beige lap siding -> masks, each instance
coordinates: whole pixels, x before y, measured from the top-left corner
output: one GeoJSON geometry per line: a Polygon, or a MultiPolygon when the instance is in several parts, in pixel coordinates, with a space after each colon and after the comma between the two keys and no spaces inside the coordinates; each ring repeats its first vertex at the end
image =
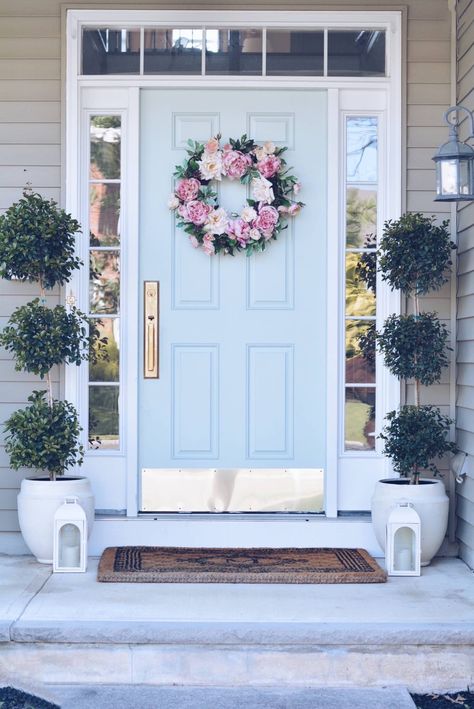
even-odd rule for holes
{"type": "MultiPolygon", "coordinates": [[[[457,513],[458,517],[457,534],[460,544],[460,555],[474,568],[474,202],[464,202],[459,204],[458,213],[458,287],[457,312],[458,316],[457,331],[458,346],[457,351],[457,439],[459,448],[469,454],[467,469],[467,478],[462,485],[457,486],[457,513]]],[[[457,89],[457,101],[474,112],[474,2],[463,0],[458,5],[457,70],[458,74],[457,89]]],[[[469,127],[468,121],[464,121],[462,134],[465,138],[469,127]]]]}
{"type": "MultiPolygon", "coordinates": [[[[60,52],[64,39],[60,0],[0,0],[0,209],[3,210],[21,195],[22,186],[28,180],[44,195],[62,199],[61,170],[61,71],[60,52]]],[[[406,150],[403,180],[407,186],[405,207],[445,216],[443,207],[433,202],[434,175],[431,157],[443,137],[442,114],[450,101],[449,70],[450,18],[447,0],[411,0],[403,5],[381,0],[363,3],[347,0],[340,6],[335,3],[307,3],[289,4],[287,0],[264,0],[258,3],[196,2],[188,0],[181,9],[279,9],[343,10],[348,9],[374,10],[407,8],[407,22],[404,31],[404,58],[406,73],[406,150]]],[[[15,508],[15,494],[22,475],[10,472],[2,444],[0,448],[0,551],[11,550],[18,529],[15,508]]],[[[10,359],[0,351],[0,421],[26,399],[27,394],[36,384],[26,375],[15,373],[10,359]]],[[[17,283],[0,283],[0,323],[5,323],[5,319],[17,303],[27,298],[28,288],[17,283]]],[[[430,396],[436,404],[447,406],[449,402],[449,378],[433,388],[430,396]]],[[[96,2],[76,0],[70,7],[127,7],[105,0],[96,2]]],[[[449,289],[445,289],[436,301],[445,318],[449,318],[449,289]]],[[[179,9],[181,4],[168,2],[160,7],[179,9]]],[[[131,2],[128,9],[138,9],[141,3],[131,2]]],[[[142,5],[159,10],[160,3],[142,5]]]]}

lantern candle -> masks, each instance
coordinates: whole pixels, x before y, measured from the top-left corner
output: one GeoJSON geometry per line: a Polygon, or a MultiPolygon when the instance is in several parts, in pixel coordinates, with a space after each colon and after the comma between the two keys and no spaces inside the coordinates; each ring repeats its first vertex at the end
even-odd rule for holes
{"type": "Polygon", "coordinates": [[[410,548],[403,548],[398,550],[396,554],[396,570],[403,571],[407,571],[412,570],[412,554],[410,548]]]}
{"type": "Polygon", "coordinates": [[[78,543],[65,542],[62,548],[61,559],[61,566],[65,567],[74,568],[78,567],[80,564],[80,547],[78,543]]]}

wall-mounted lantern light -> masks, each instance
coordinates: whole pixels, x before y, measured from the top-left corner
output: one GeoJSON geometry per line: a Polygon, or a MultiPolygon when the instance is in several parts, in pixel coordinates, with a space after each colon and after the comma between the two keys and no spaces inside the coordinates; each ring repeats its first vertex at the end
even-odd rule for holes
{"type": "Polygon", "coordinates": [[[436,189],[437,195],[435,201],[461,201],[474,200],[474,148],[458,139],[458,131],[460,123],[458,113],[463,110],[468,114],[471,124],[469,138],[474,137],[474,117],[471,111],[463,106],[451,106],[443,116],[450,129],[449,140],[440,147],[433,159],[436,164],[436,189]],[[454,114],[454,120],[449,118],[454,114]]]}

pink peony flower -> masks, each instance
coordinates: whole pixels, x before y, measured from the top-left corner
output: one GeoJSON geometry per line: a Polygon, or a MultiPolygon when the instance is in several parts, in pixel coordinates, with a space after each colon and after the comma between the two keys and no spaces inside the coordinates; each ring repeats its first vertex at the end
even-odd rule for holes
{"type": "Polygon", "coordinates": [[[227,234],[237,240],[241,246],[244,246],[250,237],[250,225],[241,218],[238,218],[234,220],[230,220],[227,229],[227,234]]]}
{"type": "Polygon", "coordinates": [[[224,172],[230,180],[239,179],[243,176],[251,164],[251,157],[239,151],[230,150],[223,153],[223,160],[224,172]]]}
{"type": "Polygon", "coordinates": [[[182,180],[178,183],[175,191],[180,200],[187,202],[193,200],[195,200],[198,195],[200,187],[200,183],[197,179],[193,178],[188,178],[182,180]]]}
{"type": "Polygon", "coordinates": [[[193,235],[192,234],[189,238],[189,240],[191,244],[194,248],[198,248],[200,244],[199,243],[198,239],[193,235]]]}
{"type": "Polygon", "coordinates": [[[210,154],[217,152],[217,151],[219,147],[219,142],[216,137],[209,139],[205,145],[205,151],[208,153],[212,153],[210,154]]]}
{"type": "Polygon", "coordinates": [[[208,214],[212,211],[212,207],[199,200],[192,200],[186,204],[187,212],[187,220],[194,224],[199,226],[203,225],[206,221],[208,214]]]}
{"type": "Polygon", "coordinates": [[[231,147],[230,143],[226,143],[223,147],[223,151],[226,152],[231,151],[232,149],[232,145],[231,147]]]}
{"type": "Polygon", "coordinates": [[[293,203],[292,203],[288,209],[288,213],[292,216],[294,216],[300,212],[301,210],[301,206],[299,203],[295,202],[293,203]]]}
{"type": "Polygon", "coordinates": [[[214,240],[214,236],[210,234],[206,234],[204,237],[203,242],[203,248],[204,252],[208,255],[212,255],[215,254],[214,240]]]}
{"type": "Polygon", "coordinates": [[[280,159],[273,155],[268,155],[257,162],[257,168],[262,176],[268,179],[272,177],[277,173],[281,166],[281,162],[280,159]]]}
{"type": "Polygon", "coordinates": [[[277,210],[273,207],[269,205],[265,205],[260,208],[257,218],[254,221],[253,226],[266,234],[268,233],[272,234],[277,223],[279,218],[279,214],[277,210]]]}

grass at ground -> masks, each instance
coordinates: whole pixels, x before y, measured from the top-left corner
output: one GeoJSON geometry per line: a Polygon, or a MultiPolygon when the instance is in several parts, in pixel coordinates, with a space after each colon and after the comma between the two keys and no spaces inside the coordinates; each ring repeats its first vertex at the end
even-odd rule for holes
{"type": "Polygon", "coordinates": [[[42,699],[13,688],[11,687],[0,688],[0,709],[59,709],[58,705],[52,704],[42,699]]]}
{"type": "Polygon", "coordinates": [[[411,695],[417,709],[474,709],[474,693],[469,691],[459,692],[449,694],[431,694],[419,695],[415,694],[411,695]]]}

